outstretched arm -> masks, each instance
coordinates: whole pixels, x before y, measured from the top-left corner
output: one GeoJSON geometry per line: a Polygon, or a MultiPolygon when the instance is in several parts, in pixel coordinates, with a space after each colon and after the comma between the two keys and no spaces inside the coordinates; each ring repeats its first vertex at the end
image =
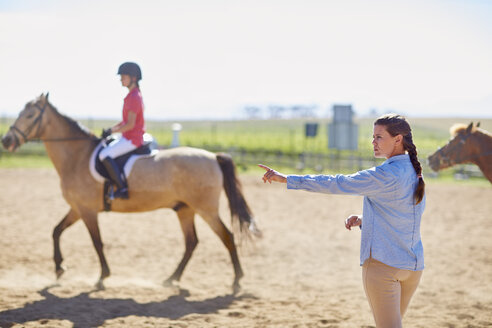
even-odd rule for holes
{"type": "Polygon", "coordinates": [[[266,170],[267,171],[262,178],[265,184],[268,181],[270,183],[273,181],[283,183],[287,183],[287,179],[286,175],[280,173],[272,169],[267,166],[262,164],[258,164],[258,166],[266,170]]]}

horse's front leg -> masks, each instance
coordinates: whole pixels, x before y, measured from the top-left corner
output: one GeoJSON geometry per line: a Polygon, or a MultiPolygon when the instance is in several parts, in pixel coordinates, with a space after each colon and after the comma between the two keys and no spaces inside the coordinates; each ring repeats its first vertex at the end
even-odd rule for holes
{"type": "Polygon", "coordinates": [[[63,231],[77,221],[81,217],[78,213],[72,209],[66,214],[66,215],[54,229],[53,233],[54,251],[55,272],[58,280],[65,271],[61,264],[63,261],[63,259],[60,248],[60,237],[63,231]]]}
{"type": "Polygon", "coordinates": [[[82,219],[86,226],[89,231],[94,246],[99,258],[101,266],[101,275],[99,280],[96,285],[99,288],[103,289],[103,280],[110,275],[110,271],[106,261],[105,256],[103,250],[103,245],[98,224],[98,216],[96,211],[90,210],[85,210],[81,213],[82,219]]]}

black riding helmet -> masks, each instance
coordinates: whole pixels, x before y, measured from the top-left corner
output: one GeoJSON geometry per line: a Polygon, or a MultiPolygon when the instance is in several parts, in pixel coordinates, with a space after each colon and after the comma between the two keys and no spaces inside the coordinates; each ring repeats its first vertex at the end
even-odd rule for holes
{"type": "Polygon", "coordinates": [[[119,66],[118,73],[116,74],[124,74],[135,77],[137,78],[137,82],[142,79],[142,74],[140,68],[137,63],[131,62],[125,62],[119,66]]]}

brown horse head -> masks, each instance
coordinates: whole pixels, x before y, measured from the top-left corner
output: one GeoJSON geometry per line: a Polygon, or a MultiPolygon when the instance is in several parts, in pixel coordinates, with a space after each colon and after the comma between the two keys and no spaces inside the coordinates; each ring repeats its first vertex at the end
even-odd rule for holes
{"type": "Polygon", "coordinates": [[[48,92],[46,95],[42,94],[37,98],[27,103],[24,108],[19,114],[16,120],[2,139],[2,143],[4,148],[12,152],[16,150],[25,143],[31,140],[52,141],[89,140],[93,140],[97,139],[90,131],[72,119],[59,113],[56,109],[48,100],[48,92]],[[58,124],[63,121],[65,124],[58,124]]]}
{"type": "Polygon", "coordinates": [[[43,122],[46,118],[45,111],[50,105],[48,101],[48,95],[41,94],[38,98],[27,103],[22,111],[20,112],[18,117],[7,133],[2,139],[3,147],[9,151],[13,152],[23,144],[29,140],[41,138],[42,131],[46,128],[48,122],[43,122]]]}
{"type": "Polygon", "coordinates": [[[469,163],[476,156],[474,155],[480,153],[479,145],[475,137],[475,135],[480,124],[481,123],[474,125],[472,121],[468,126],[464,124],[456,124],[451,127],[450,131],[452,138],[447,144],[428,157],[428,163],[432,170],[437,171],[450,167],[456,164],[469,163]]]}

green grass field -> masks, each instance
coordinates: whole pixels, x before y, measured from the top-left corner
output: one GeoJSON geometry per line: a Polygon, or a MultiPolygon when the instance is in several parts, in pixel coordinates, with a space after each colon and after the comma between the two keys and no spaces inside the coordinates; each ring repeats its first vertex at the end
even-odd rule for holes
{"type": "MultiPolygon", "coordinates": [[[[328,147],[327,126],[331,119],[279,119],[275,120],[208,121],[183,121],[180,136],[181,145],[191,146],[213,150],[236,149],[251,151],[281,152],[285,154],[298,154],[305,152],[329,154],[328,147]],[[318,133],[315,138],[304,138],[304,128],[306,122],[319,122],[318,133]]],[[[454,118],[409,118],[413,131],[414,141],[418,148],[420,158],[424,161],[426,157],[449,140],[449,128],[455,123],[469,123],[478,119],[454,118]]],[[[46,167],[51,165],[49,159],[45,156],[44,147],[40,142],[33,142],[25,145],[13,155],[3,150],[0,153],[0,167],[46,167]]],[[[372,148],[371,143],[373,118],[359,118],[354,121],[359,126],[359,149],[354,153],[359,156],[372,157],[372,148]]],[[[147,131],[152,134],[160,146],[165,147],[170,145],[172,138],[171,126],[175,122],[163,121],[149,121],[147,125],[147,131]]],[[[81,120],[80,123],[99,135],[103,127],[112,126],[116,121],[81,120]]],[[[0,135],[5,134],[12,123],[12,119],[2,118],[0,122],[0,135]]],[[[492,132],[492,119],[480,119],[481,127],[492,132]]],[[[453,170],[446,170],[450,172],[441,174],[439,179],[452,180],[453,170]]]]}
{"type": "MultiPolygon", "coordinates": [[[[181,122],[183,129],[180,134],[180,140],[182,145],[206,148],[230,148],[278,150],[287,153],[299,153],[305,151],[320,153],[328,153],[327,124],[332,120],[328,119],[293,119],[289,120],[252,120],[230,121],[187,121],[181,122]],[[304,126],[306,122],[315,122],[319,123],[318,133],[316,137],[305,139],[304,134],[304,126]]],[[[423,155],[427,155],[446,143],[449,138],[449,127],[455,123],[469,123],[473,119],[453,118],[410,118],[415,142],[419,150],[423,155]]],[[[171,126],[173,122],[165,121],[149,121],[147,125],[147,131],[153,135],[161,146],[170,145],[172,138],[171,126]]],[[[359,128],[359,152],[371,154],[372,118],[360,118],[355,121],[359,128]]],[[[87,127],[97,135],[99,135],[103,127],[107,127],[117,122],[109,121],[81,120],[81,124],[87,127]]],[[[5,134],[13,120],[4,118],[0,122],[0,135],[5,134]]],[[[492,132],[492,119],[480,119],[481,127],[492,132]]]]}
{"type": "MultiPolygon", "coordinates": [[[[327,125],[331,119],[303,120],[268,120],[246,121],[227,121],[181,122],[183,129],[180,135],[180,140],[183,145],[199,146],[204,148],[216,146],[223,148],[264,149],[281,151],[287,153],[299,153],[305,151],[320,153],[328,153],[327,125]],[[318,137],[305,139],[304,134],[304,126],[306,122],[319,122],[318,137]]],[[[414,140],[421,154],[426,156],[445,144],[450,139],[449,128],[455,123],[469,123],[472,119],[427,119],[416,118],[409,119],[412,125],[414,140]]],[[[354,121],[359,127],[359,153],[372,156],[372,130],[373,118],[365,118],[354,121]]],[[[152,122],[147,128],[163,146],[171,143],[171,122],[152,122]]],[[[481,119],[481,126],[492,132],[492,119],[481,119]]]]}

